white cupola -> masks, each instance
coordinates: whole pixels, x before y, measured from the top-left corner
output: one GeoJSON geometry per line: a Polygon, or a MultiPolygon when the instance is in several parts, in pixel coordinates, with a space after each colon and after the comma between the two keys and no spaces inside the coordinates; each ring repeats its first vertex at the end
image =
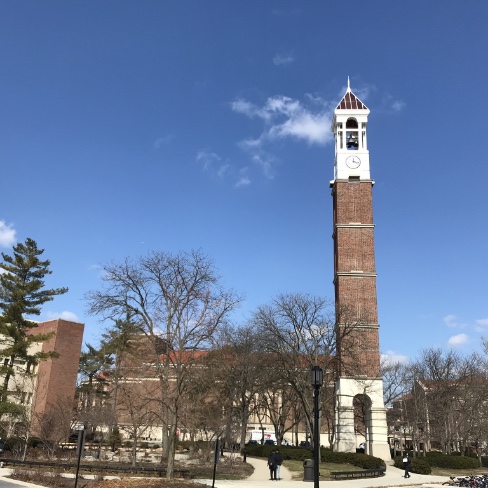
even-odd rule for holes
{"type": "Polygon", "coordinates": [[[346,93],[335,109],[331,129],[334,134],[335,140],[335,152],[334,179],[331,183],[331,187],[336,180],[370,180],[369,152],[367,146],[367,133],[366,129],[368,118],[370,111],[351,91],[349,80],[346,93]]]}

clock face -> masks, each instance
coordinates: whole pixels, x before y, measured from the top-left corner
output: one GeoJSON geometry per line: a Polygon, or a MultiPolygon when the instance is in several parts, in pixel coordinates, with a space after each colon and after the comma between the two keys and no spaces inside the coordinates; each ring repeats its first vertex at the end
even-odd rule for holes
{"type": "Polygon", "coordinates": [[[357,156],[349,156],[346,160],[346,165],[351,169],[356,169],[360,166],[361,162],[360,158],[357,156]]]}

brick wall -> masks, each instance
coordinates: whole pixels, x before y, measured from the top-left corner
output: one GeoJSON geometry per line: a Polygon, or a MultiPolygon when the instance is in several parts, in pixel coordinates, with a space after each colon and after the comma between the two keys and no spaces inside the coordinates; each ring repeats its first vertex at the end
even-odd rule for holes
{"type": "Polygon", "coordinates": [[[75,393],[84,328],[84,324],[58,319],[39,323],[37,327],[29,331],[32,335],[54,333],[53,337],[42,343],[42,352],[56,352],[60,356],[39,362],[38,371],[38,376],[35,393],[33,410],[36,418],[56,414],[61,415],[61,409],[67,409],[74,404],[75,393]]]}
{"type": "Polygon", "coordinates": [[[380,374],[380,363],[377,304],[373,214],[372,203],[372,181],[336,181],[333,190],[334,228],[334,278],[336,302],[336,320],[340,325],[338,343],[340,343],[339,352],[339,375],[345,377],[367,376],[376,379],[380,374]]]}

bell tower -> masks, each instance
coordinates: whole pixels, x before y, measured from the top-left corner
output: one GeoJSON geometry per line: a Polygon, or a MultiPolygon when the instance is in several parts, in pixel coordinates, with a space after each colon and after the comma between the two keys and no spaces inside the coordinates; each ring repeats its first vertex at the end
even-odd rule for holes
{"type": "Polygon", "coordinates": [[[354,452],[365,435],[365,453],[385,459],[390,458],[387,436],[386,412],[383,401],[383,386],[380,369],[379,330],[377,308],[372,189],[374,183],[370,175],[370,165],[367,141],[367,124],[370,111],[352,92],[348,81],[348,87],[344,96],[335,109],[332,124],[335,142],[334,180],[330,182],[333,200],[334,278],[336,313],[338,366],[336,384],[335,430],[335,451],[354,452]],[[358,420],[358,411],[364,412],[364,417],[358,420]]]}

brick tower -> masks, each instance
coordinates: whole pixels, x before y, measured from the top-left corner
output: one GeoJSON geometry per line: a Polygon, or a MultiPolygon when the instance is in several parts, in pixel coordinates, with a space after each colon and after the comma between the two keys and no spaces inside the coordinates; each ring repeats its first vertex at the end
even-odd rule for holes
{"type": "Polygon", "coordinates": [[[389,459],[389,448],[387,441],[386,415],[383,400],[383,386],[380,371],[379,328],[377,310],[376,279],[372,193],[373,182],[370,176],[370,164],[366,129],[369,110],[352,92],[348,83],[347,91],[335,110],[332,126],[335,138],[335,153],[334,180],[330,182],[333,200],[334,277],[338,352],[338,367],[336,385],[336,407],[335,420],[336,428],[335,451],[354,452],[359,443],[355,426],[355,412],[360,404],[364,416],[361,421],[362,431],[366,439],[365,452],[385,459],[389,459]]]}

